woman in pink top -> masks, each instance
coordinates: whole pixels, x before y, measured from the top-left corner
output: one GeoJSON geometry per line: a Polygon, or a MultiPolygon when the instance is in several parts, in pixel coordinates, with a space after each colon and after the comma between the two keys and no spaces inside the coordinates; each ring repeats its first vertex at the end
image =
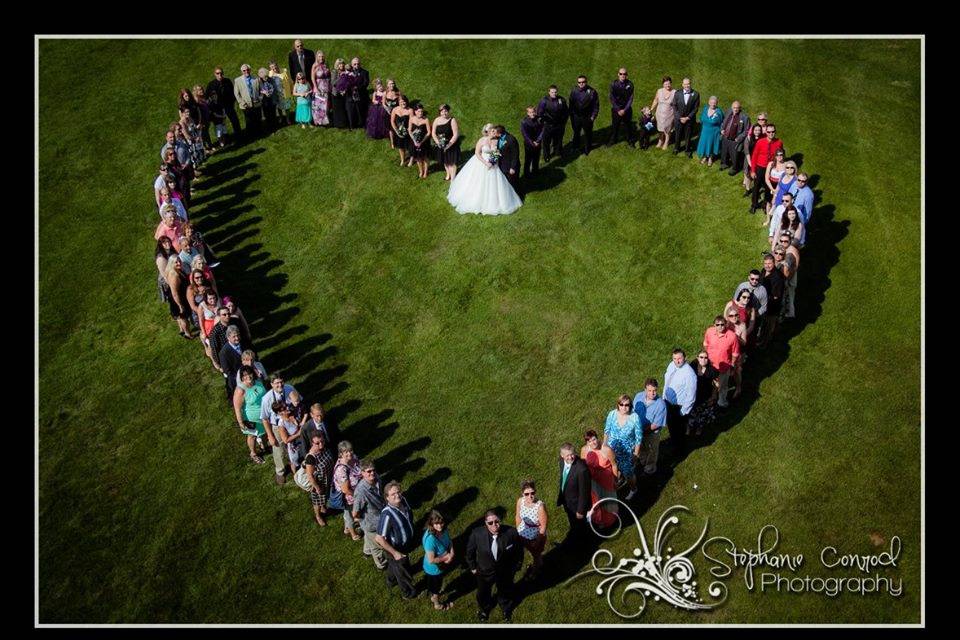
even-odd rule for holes
{"type": "Polygon", "coordinates": [[[160,211],[162,219],[155,232],[155,239],[158,240],[163,236],[170,238],[172,245],[178,252],[180,251],[179,238],[183,235],[180,222],[176,214],[176,208],[171,204],[163,206],[160,211]]]}
{"type": "Polygon", "coordinates": [[[669,144],[670,134],[674,125],[675,110],[673,104],[673,100],[677,90],[672,89],[672,80],[670,76],[663,76],[662,81],[662,87],[658,89],[650,106],[651,111],[655,110],[657,127],[659,133],[659,137],[657,147],[666,150],[669,144]]]}

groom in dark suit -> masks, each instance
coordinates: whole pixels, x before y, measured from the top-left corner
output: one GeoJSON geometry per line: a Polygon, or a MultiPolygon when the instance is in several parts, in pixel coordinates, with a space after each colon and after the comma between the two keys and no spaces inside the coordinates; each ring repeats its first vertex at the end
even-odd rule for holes
{"type": "Polygon", "coordinates": [[[520,160],[519,144],[516,138],[512,135],[507,133],[503,125],[496,125],[496,129],[498,133],[498,148],[501,155],[498,162],[499,167],[515,190],[520,195],[520,185],[519,181],[521,165],[520,160]]]}
{"type": "Polygon", "coordinates": [[[700,94],[691,88],[691,78],[684,78],[682,82],[682,89],[675,94],[673,104],[675,112],[675,146],[674,153],[678,154],[681,150],[681,140],[685,139],[685,147],[688,157],[692,157],[694,151],[690,143],[694,127],[696,123],[696,118],[700,105],[700,94]]]}

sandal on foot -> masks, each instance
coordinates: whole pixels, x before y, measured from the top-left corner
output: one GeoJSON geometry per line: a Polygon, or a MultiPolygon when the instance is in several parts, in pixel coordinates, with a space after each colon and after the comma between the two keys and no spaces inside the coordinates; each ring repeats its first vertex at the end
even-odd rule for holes
{"type": "Polygon", "coordinates": [[[254,454],[250,454],[250,459],[256,464],[264,464],[264,460],[258,455],[254,454]]]}

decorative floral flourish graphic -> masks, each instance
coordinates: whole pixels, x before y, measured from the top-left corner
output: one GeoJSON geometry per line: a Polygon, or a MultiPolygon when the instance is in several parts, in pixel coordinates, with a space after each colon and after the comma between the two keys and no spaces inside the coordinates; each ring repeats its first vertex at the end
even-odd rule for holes
{"type": "MultiPolygon", "coordinates": [[[[655,602],[663,600],[677,608],[693,611],[704,611],[714,609],[725,601],[728,593],[726,585],[718,581],[712,582],[707,589],[713,602],[704,602],[699,596],[693,563],[687,556],[698,548],[706,536],[709,520],[705,521],[703,529],[697,541],[682,553],[672,553],[672,548],[665,545],[680,519],[673,512],[690,511],[685,505],[675,505],[665,510],[658,520],[652,546],[648,544],[639,520],[629,506],[616,498],[604,498],[593,505],[594,510],[604,502],[615,502],[633,517],[639,535],[640,547],[634,549],[635,559],[621,559],[615,565],[613,553],[605,549],[596,550],[592,558],[592,568],[568,579],[567,583],[589,574],[608,576],[597,585],[596,593],[602,596],[605,592],[610,609],[619,616],[628,619],[640,616],[646,608],[648,597],[653,596],[655,602]],[[626,595],[634,593],[640,596],[639,608],[632,614],[623,612],[613,601],[614,591],[620,591],[620,604],[625,604],[626,595]]],[[[595,535],[608,539],[615,537],[624,526],[618,510],[616,526],[612,533],[604,534],[595,530],[591,517],[587,516],[595,535]]]]}

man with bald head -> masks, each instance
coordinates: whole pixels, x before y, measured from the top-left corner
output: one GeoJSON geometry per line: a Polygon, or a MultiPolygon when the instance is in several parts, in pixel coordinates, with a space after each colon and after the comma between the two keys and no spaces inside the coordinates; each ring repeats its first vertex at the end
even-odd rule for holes
{"type": "Polygon", "coordinates": [[[632,116],[632,106],[634,91],[634,85],[628,78],[628,74],[626,68],[620,68],[616,79],[611,83],[609,95],[611,105],[612,121],[612,135],[606,146],[610,146],[616,143],[621,125],[625,125],[628,143],[631,147],[636,147],[632,116]]]}
{"type": "Polygon", "coordinates": [[[740,102],[736,100],[731,104],[731,109],[726,115],[721,126],[721,150],[720,171],[730,167],[729,175],[735,175],[740,171],[739,160],[742,156],[744,141],[750,129],[750,118],[742,111],[740,102]]]}
{"type": "Polygon", "coordinates": [[[288,67],[291,78],[296,78],[298,73],[302,73],[304,78],[308,80],[309,85],[316,80],[311,78],[311,71],[315,61],[315,52],[306,48],[301,39],[295,39],[293,49],[288,55],[288,67]]]}
{"type": "Polygon", "coordinates": [[[691,78],[685,77],[682,81],[682,89],[676,92],[674,99],[675,121],[675,142],[674,155],[679,154],[681,150],[681,141],[685,140],[684,148],[688,156],[692,158],[694,150],[691,146],[691,139],[696,122],[696,116],[699,111],[700,103],[700,94],[691,88],[691,78]]]}

